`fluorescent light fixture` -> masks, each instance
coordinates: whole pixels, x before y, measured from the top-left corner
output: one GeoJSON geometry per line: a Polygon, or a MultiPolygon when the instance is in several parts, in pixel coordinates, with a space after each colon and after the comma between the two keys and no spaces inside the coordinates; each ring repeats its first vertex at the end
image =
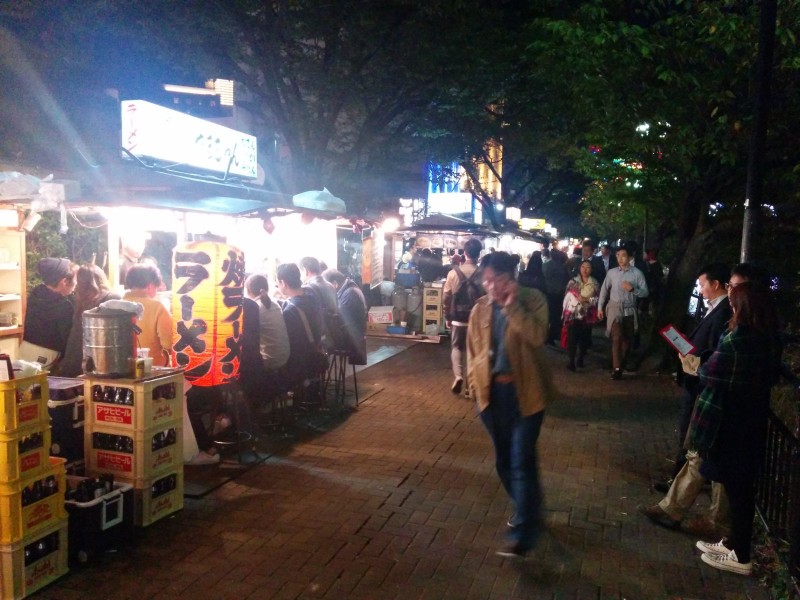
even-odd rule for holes
{"type": "Polygon", "coordinates": [[[220,94],[215,89],[203,88],[170,84],[166,84],[162,87],[165,91],[192,95],[204,95],[215,96],[220,94]]]}
{"type": "Polygon", "coordinates": [[[213,84],[214,90],[220,95],[220,104],[223,106],[234,106],[234,80],[218,79],[214,79],[213,84]]]}

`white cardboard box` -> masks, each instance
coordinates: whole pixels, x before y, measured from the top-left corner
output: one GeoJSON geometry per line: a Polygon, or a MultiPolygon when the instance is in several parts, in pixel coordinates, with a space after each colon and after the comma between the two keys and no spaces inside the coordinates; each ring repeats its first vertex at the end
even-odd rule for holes
{"type": "Polygon", "coordinates": [[[376,306],[369,309],[368,316],[368,323],[387,324],[391,324],[393,321],[393,308],[390,304],[389,306],[376,306]]]}

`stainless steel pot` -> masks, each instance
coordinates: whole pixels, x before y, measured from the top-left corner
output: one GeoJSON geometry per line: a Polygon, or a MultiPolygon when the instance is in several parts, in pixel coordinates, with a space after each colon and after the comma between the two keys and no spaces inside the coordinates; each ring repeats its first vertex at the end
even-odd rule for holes
{"type": "Polygon", "coordinates": [[[82,312],[83,347],[83,367],[85,373],[101,377],[132,377],[135,373],[137,333],[141,331],[136,325],[136,314],[121,310],[96,308],[82,312]]]}

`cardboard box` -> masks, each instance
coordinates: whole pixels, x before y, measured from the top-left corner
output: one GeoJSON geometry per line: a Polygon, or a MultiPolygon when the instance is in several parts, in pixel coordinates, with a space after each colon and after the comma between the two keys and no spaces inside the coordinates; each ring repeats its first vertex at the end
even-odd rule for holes
{"type": "Polygon", "coordinates": [[[387,328],[391,325],[384,323],[368,323],[366,333],[368,334],[379,335],[387,333],[387,328]]]}
{"type": "Polygon", "coordinates": [[[368,316],[368,324],[391,324],[393,321],[393,308],[390,304],[389,306],[376,306],[369,309],[368,316]]]}

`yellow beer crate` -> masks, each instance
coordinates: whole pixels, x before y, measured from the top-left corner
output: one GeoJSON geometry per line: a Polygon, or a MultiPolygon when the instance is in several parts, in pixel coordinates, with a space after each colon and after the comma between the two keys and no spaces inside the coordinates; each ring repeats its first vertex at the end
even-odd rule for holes
{"type": "Polygon", "coordinates": [[[163,422],[159,425],[142,431],[96,425],[86,425],[84,440],[84,454],[87,475],[110,474],[128,479],[149,478],[171,471],[183,465],[183,422],[181,418],[170,422],[163,422]]]}
{"type": "Polygon", "coordinates": [[[183,418],[183,371],[168,370],[171,374],[160,375],[156,374],[139,379],[100,379],[87,377],[85,381],[84,396],[86,404],[85,416],[86,424],[120,427],[141,431],[183,418]]]}
{"type": "Polygon", "coordinates": [[[47,372],[35,375],[7,381],[0,381],[0,434],[11,435],[26,430],[34,429],[49,424],[49,416],[47,406],[49,397],[47,372]]]}
{"type": "Polygon", "coordinates": [[[12,544],[24,538],[28,539],[58,521],[67,518],[64,502],[66,479],[65,459],[50,456],[49,461],[50,467],[41,473],[22,478],[10,483],[0,483],[0,544],[12,544]]]}
{"type": "Polygon", "coordinates": [[[68,519],[62,519],[34,536],[27,537],[17,543],[0,545],[0,596],[5,600],[19,600],[28,596],[67,573],[68,569],[68,519]]]}
{"type": "Polygon", "coordinates": [[[36,429],[24,430],[15,434],[0,434],[0,482],[13,482],[22,477],[32,476],[40,473],[50,466],[49,455],[51,444],[51,431],[50,426],[40,424],[36,429]]]}
{"type": "Polygon", "coordinates": [[[141,527],[146,527],[157,521],[174,513],[183,508],[183,484],[184,480],[183,465],[170,473],[144,479],[128,480],[127,483],[134,483],[134,525],[141,527]]]}

